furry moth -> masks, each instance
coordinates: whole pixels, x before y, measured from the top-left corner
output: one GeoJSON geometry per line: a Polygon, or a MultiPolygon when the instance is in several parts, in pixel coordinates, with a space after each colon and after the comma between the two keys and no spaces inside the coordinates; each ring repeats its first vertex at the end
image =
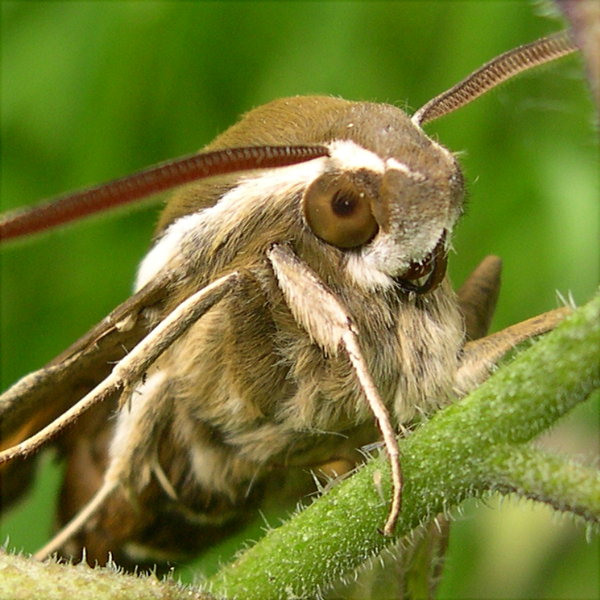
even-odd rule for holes
{"type": "MultiPolygon", "coordinates": [[[[329,111],[334,112],[338,115],[347,108],[350,110],[350,107],[344,103],[336,101],[323,99],[308,99],[305,101],[298,101],[298,105],[295,107],[293,106],[294,102],[291,102],[292,108],[288,107],[286,108],[282,103],[281,105],[275,104],[271,105],[267,110],[271,110],[275,112],[279,110],[283,112],[296,109],[301,113],[310,112],[316,113],[322,110],[326,115],[329,111]],[[331,104],[331,109],[326,105],[331,104]],[[302,104],[302,102],[306,102],[306,104],[302,104]]],[[[408,260],[400,255],[395,258],[398,264],[394,268],[398,272],[402,272],[403,269],[408,270],[412,269],[414,267],[410,264],[415,262],[415,265],[422,263],[426,265],[429,262],[431,262],[429,257],[436,253],[434,251],[438,246],[438,245],[442,240],[440,235],[434,240],[435,244],[429,240],[427,244],[425,244],[426,251],[422,250],[415,252],[410,255],[416,259],[408,261],[408,260]]],[[[264,285],[265,274],[258,271],[253,275],[258,281],[251,280],[245,284],[250,290],[246,289],[243,291],[248,292],[238,297],[236,295],[236,302],[240,301],[240,297],[247,298],[256,297],[257,294],[252,292],[253,287],[254,285],[254,290],[261,289],[261,285],[264,285]]],[[[378,282],[368,281],[369,273],[365,272],[361,272],[360,264],[355,270],[353,275],[354,279],[357,279],[361,282],[357,285],[370,293],[374,290],[370,289],[373,287],[377,289],[378,282]]],[[[219,251],[225,252],[229,250],[228,245],[234,243],[225,238],[227,235],[231,235],[231,231],[235,226],[233,222],[232,222],[227,225],[229,232],[221,234],[221,239],[219,239],[217,233],[217,241],[213,241],[214,247],[219,249],[219,251]]],[[[438,231],[441,229],[450,229],[454,223],[460,209],[457,202],[454,206],[451,202],[450,205],[447,209],[448,215],[448,220],[443,222],[448,227],[440,227],[438,224],[438,231]]],[[[349,165],[351,165],[354,158],[347,148],[339,148],[339,154],[335,157],[341,162],[342,170],[348,170],[349,165]]],[[[368,182],[365,183],[361,182],[358,183],[354,181],[346,181],[342,179],[340,184],[342,187],[347,186],[353,191],[353,186],[358,185],[359,194],[369,194],[369,189],[368,182]],[[359,187],[363,184],[365,187],[359,187]]],[[[233,317],[237,324],[236,331],[244,331],[244,327],[248,328],[251,332],[252,328],[251,320],[247,319],[245,313],[233,317]]],[[[232,362],[236,363],[237,368],[241,365],[241,372],[248,371],[250,369],[244,369],[243,361],[244,357],[248,356],[247,348],[240,348],[237,354],[234,353],[235,358],[232,362]]],[[[322,194],[324,194],[326,198],[329,192],[327,186],[332,184],[326,180],[325,182],[320,182],[314,187],[318,188],[314,190],[314,194],[317,198],[322,194]],[[320,189],[324,187],[324,191],[320,189]]],[[[366,153],[364,153],[360,158],[366,162],[372,168],[368,169],[372,172],[377,173],[378,168],[377,163],[374,157],[366,153]]],[[[163,219],[163,224],[166,224],[170,222],[174,222],[183,217],[180,217],[179,209],[171,209],[171,213],[166,215],[163,219]]],[[[455,335],[456,339],[455,344],[459,345],[462,334],[460,331],[459,321],[459,317],[456,312],[453,317],[451,314],[448,319],[456,321],[456,330],[455,335]]],[[[174,489],[177,488],[177,484],[173,485],[172,478],[173,480],[173,475],[167,473],[166,482],[163,482],[160,487],[160,492],[168,492],[169,483],[174,489]]],[[[140,281],[144,280],[144,274],[152,273],[152,260],[150,257],[140,272],[140,281]]],[[[287,377],[283,377],[270,382],[271,388],[268,389],[276,390],[277,388],[285,386],[287,377]]],[[[297,324],[287,322],[282,316],[282,321],[281,325],[278,323],[277,331],[285,333],[287,327],[291,327],[295,328],[297,324]]],[[[328,282],[334,281],[336,277],[336,272],[327,272],[319,273],[321,278],[328,282]]],[[[396,417],[398,421],[403,422],[410,417],[410,406],[407,410],[409,414],[403,414],[400,408],[397,409],[396,417]]],[[[307,457],[308,455],[303,454],[304,449],[300,448],[298,451],[299,455],[303,456],[302,460],[302,464],[319,464],[320,458],[317,458],[315,462],[311,463],[307,457]]],[[[443,378],[435,377],[431,378],[436,380],[430,385],[439,386],[442,388],[450,388],[448,381],[444,384],[443,382],[443,378]]],[[[157,385],[157,379],[152,379],[153,373],[148,373],[144,386],[149,385],[147,386],[157,385]]],[[[266,440],[261,440],[260,443],[264,444],[268,446],[273,446],[273,438],[266,437],[266,440]]],[[[361,244],[366,243],[371,243],[371,239],[369,236],[373,235],[373,230],[366,232],[367,240],[361,240],[361,244]]],[[[325,252],[329,251],[335,265],[335,255],[334,251],[326,246],[323,246],[320,250],[324,248],[325,252]]],[[[219,518],[224,518],[227,512],[222,510],[222,507],[218,507],[219,518]]],[[[304,218],[307,223],[310,223],[313,218],[308,213],[304,213],[304,218]]],[[[270,183],[273,187],[276,183],[278,189],[281,184],[281,180],[277,180],[278,175],[273,176],[277,181],[270,183]]],[[[379,216],[378,226],[385,221],[385,216],[382,212],[379,216]]],[[[366,296],[361,299],[362,305],[369,303],[370,296],[366,296]]],[[[439,155],[436,159],[443,163],[444,152],[440,150],[439,155]]],[[[415,245],[423,247],[424,238],[415,241],[415,245]]],[[[318,263],[310,264],[310,261],[306,261],[313,267],[313,270],[317,270],[321,267],[318,263]]],[[[260,238],[260,236],[255,236],[255,240],[258,237],[258,241],[254,241],[251,243],[261,244],[265,244],[260,238]]],[[[284,230],[290,227],[297,227],[297,223],[285,224],[284,230]]],[[[365,433],[365,439],[369,439],[373,434],[372,427],[370,432],[365,433]]],[[[451,157],[446,157],[449,164],[445,166],[449,168],[453,165],[451,157]]],[[[306,444],[313,448],[312,440],[308,439],[311,436],[307,436],[306,444]]],[[[420,208],[416,204],[414,208],[415,215],[420,212],[420,208]]],[[[307,241],[303,242],[307,247],[307,251],[310,255],[311,249],[307,241]]],[[[158,469],[153,473],[159,480],[161,476],[159,475],[160,469],[158,469]]],[[[329,427],[328,417],[323,417],[325,426],[329,427]]],[[[181,292],[179,297],[182,297],[188,293],[188,289],[179,292],[181,292]]],[[[232,305],[227,309],[230,315],[234,314],[232,305]]],[[[313,141],[309,137],[303,140],[303,143],[308,143],[313,141]]],[[[356,411],[358,413],[365,408],[357,405],[356,411]]],[[[336,451],[339,451],[340,446],[336,439],[335,444],[336,451]]],[[[437,395],[437,388],[435,388],[435,393],[431,394],[422,393],[427,396],[437,395]]],[[[265,408],[260,411],[270,416],[269,411],[265,408]]],[[[336,421],[343,423],[344,419],[350,417],[343,417],[339,420],[336,416],[336,421]]],[[[237,388],[242,385],[243,388],[247,385],[245,381],[243,385],[239,383],[235,384],[237,388]]],[[[214,273],[206,273],[205,276],[211,279],[214,273]]],[[[459,185],[458,176],[455,176],[457,180],[453,183],[458,187],[459,185]]],[[[369,323],[363,326],[365,330],[370,330],[369,323]]],[[[419,268],[415,266],[416,274],[420,276],[419,268]]],[[[423,270],[424,275],[428,275],[427,268],[426,266],[423,270]]],[[[271,215],[266,215],[266,217],[275,220],[275,216],[271,215]]],[[[407,291],[411,293],[405,281],[405,292],[407,291]]],[[[391,183],[385,182],[386,185],[393,185],[392,177],[390,179],[391,183]]],[[[256,118],[262,117],[263,115],[257,112],[256,118]]],[[[348,125],[353,121],[348,120],[343,124],[348,125]]],[[[394,219],[388,215],[388,218],[392,224],[394,219]]],[[[248,233],[256,234],[256,230],[250,230],[248,233]]],[[[319,352],[319,357],[323,349],[323,345],[321,345],[319,352]]],[[[384,314],[379,316],[385,321],[386,317],[384,314]]],[[[310,348],[319,347],[318,342],[316,346],[311,344],[310,348]]],[[[217,414],[213,417],[218,420],[221,417],[217,414]]],[[[244,442],[245,447],[250,448],[251,444],[249,441],[247,446],[244,442]]],[[[209,514],[205,511],[201,511],[196,516],[199,514],[209,514]]],[[[416,173],[416,169],[410,169],[409,166],[408,171],[412,171],[416,173]]],[[[344,287],[339,284],[333,287],[339,288],[344,287]]],[[[303,130],[310,131],[310,127],[308,126],[303,130]]],[[[219,409],[214,410],[224,410],[226,406],[223,406],[219,409]]],[[[288,300],[288,304],[293,302],[289,298],[285,298],[288,300]]],[[[267,182],[263,180],[260,185],[262,186],[267,182]]],[[[265,336],[261,332],[261,336],[254,336],[261,338],[265,336]]],[[[285,317],[289,320],[289,314],[286,313],[285,317]]],[[[312,361],[314,357],[311,358],[310,364],[316,364],[312,361]]],[[[338,182],[334,179],[334,185],[338,185],[338,182]]],[[[374,253],[376,261],[378,251],[374,253]]],[[[198,286],[198,282],[194,282],[194,287],[198,286]]],[[[296,319],[301,321],[303,320],[295,315],[296,319]]],[[[433,367],[435,360],[429,363],[433,367]]],[[[328,460],[334,455],[329,456],[326,451],[328,460]]],[[[434,170],[438,167],[435,165],[431,168],[434,170]]],[[[262,351],[266,354],[270,354],[270,348],[268,352],[262,351]]],[[[413,320],[407,317],[414,326],[413,320]]],[[[261,251],[265,252],[265,247],[263,246],[261,251]]],[[[248,385],[248,389],[252,389],[252,385],[248,385]]],[[[176,359],[173,359],[175,363],[180,362],[176,359]]],[[[352,148],[350,149],[356,152],[356,148],[352,148]]],[[[173,301],[174,303],[178,303],[178,299],[173,301]]],[[[337,366],[336,368],[342,369],[342,366],[337,366]]],[[[210,183],[210,186],[219,185],[210,183]]],[[[400,171],[403,169],[395,169],[395,171],[400,171]]],[[[160,253],[156,252],[154,258],[160,253]]],[[[435,292],[435,289],[432,293],[439,293],[441,291],[435,292]]],[[[303,178],[305,178],[307,174],[303,174],[303,178]]],[[[328,234],[320,234],[324,237],[328,234]]],[[[259,219],[254,216],[255,221],[259,219]]],[[[246,432],[243,432],[239,435],[243,435],[246,432]]],[[[281,139],[277,141],[281,144],[281,139]]],[[[417,180],[414,185],[418,185],[417,180]]],[[[206,195],[210,197],[210,192],[206,195]]],[[[252,218],[249,214],[247,218],[252,218]]],[[[431,229],[436,229],[433,225],[431,229]]],[[[241,230],[240,234],[245,234],[241,230]]],[[[360,326],[358,330],[363,330],[360,326]]],[[[191,350],[192,354],[196,350],[191,350]]],[[[323,452],[320,448],[318,452],[323,452]]],[[[202,472],[207,467],[203,467],[202,472]]],[[[302,362],[297,359],[296,362],[302,362]]],[[[305,169],[309,167],[301,167],[305,169]]],[[[418,175],[414,176],[418,179],[418,175]]],[[[297,181],[294,185],[298,185],[297,181]]],[[[226,183],[224,187],[228,187],[226,183]]],[[[425,237],[425,233],[423,233],[423,237],[425,237]]],[[[268,243],[272,243],[271,239],[268,243]]],[[[187,286],[191,288],[191,284],[187,286]]],[[[289,465],[293,463],[285,463],[289,465]]],[[[281,175],[282,179],[285,176],[281,175]]],[[[385,382],[382,386],[385,387],[385,382]]],[[[403,285],[401,281],[400,286],[403,285]]],[[[371,154],[377,154],[376,152],[371,154]]],[[[444,167],[440,167],[442,170],[444,167]]],[[[314,179],[314,172],[313,175],[313,180],[314,179]]],[[[444,239],[444,245],[446,242],[444,239]]],[[[360,313],[360,310],[356,311],[360,313]]],[[[250,372],[248,375],[252,375],[250,372]]],[[[391,383],[387,384],[391,386],[391,383]]],[[[360,418],[364,418],[364,414],[363,416],[360,418]]],[[[257,442],[251,442],[254,443],[259,443],[257,442]]],[[[390,229],[392,228],[390,224],[390,229]]],[[[235,342],[233,344],[235,347],[235,342]]],[[[255,482],[256,484],[256,477],[255,482]]]]}

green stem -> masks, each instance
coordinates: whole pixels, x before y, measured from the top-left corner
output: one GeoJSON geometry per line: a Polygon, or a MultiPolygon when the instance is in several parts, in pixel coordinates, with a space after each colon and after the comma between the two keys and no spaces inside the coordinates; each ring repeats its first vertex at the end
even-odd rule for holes
{"type": "MultiPolygon", "coordinates": [[[[600,296],[578,310],[553,332],[519,355],[511,364],[495,373],[487,382],[466,398],[440,412],[401,443],[402,466],[404,478],[403,507],[395,534],[400,536],[467,497],[479,496],[488,488],[487,471],[495,447],[529,440],[550,426],[558,418],[587,397],[600,384],[600,296]]],[[[212,592],[234,598],[252,598],[313,597],[378,553],[396,538],[384,538],[378,531],[385,519],[389,494],[389,469],[384,457],[378,457],[280,528],[270,531],[264,539],[210,579],[212,592]]]]}
{"type": "Polygon", "coordinates": [[[74,565],[60,563],[50,560],[43,563],[23,556],[9,554],[0,548],[0,598],[7,600],[30,600],[34,599],[55,600],[127,600],[214,600],[207,594],[197,589],[181,585],[172,580],[159,580],[155,575],[126,575],[115,566],[90,568],[85,564],[74,565]]]}
{"type": "Polygon", "coordinates": [[[509,492],[545,503],[557,510],[573,513],[592,523],[600,524],[600,473],[595,469],[581,465],[560,456],[552,455],[530,446],[498,448],[494,451],[494,455],[489,462],[490,466],[489,481],[492,488],[505,493],[509,492]]]}

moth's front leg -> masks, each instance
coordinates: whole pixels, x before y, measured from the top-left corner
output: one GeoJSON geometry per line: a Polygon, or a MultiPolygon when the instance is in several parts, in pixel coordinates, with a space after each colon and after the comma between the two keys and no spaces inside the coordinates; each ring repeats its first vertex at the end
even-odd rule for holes
{"type": "Polygon", "coordinates": [[[484,381],[498,362],[518,344],[551,330],[567,316],[571,310],[568,306],[549,311],[495,333],[486,336],[500,289],[501,260],[494,256],[487,256],[476,268],[458,292],[459,303],[464,317],[467,341],[461,352],[460,362],[456,377],[456,387],[459,395],[465,395],[484,381]]]}
{"type": "Polygon", "coordinates": [[[384,440],[385,446],[390,458],[394,491],[388,518],[383,529],[384,534],[391,535],[400,511],[402,482],[397,441],[388,411],[378,392],[361,351],[358,335],[351,318],[344,306],[307,265],[299,260],[289,247],[276,244],[267,252],[279,284],[290,309],[296,320],[306,331],[312,340],[329,355],[336,356],[341,346],[345,349],[364,395],[376,419],[384,440]]]}

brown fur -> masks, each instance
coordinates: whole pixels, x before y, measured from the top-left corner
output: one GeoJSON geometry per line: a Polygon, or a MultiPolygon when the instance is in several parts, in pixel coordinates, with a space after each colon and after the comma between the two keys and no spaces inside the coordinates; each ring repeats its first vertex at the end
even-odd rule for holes
{"type": "MultiPolygon", "coordinates": [[[[146,378],[156,387],[146,393],[143,385],[133,392],[130,403],[140,407],[130,413],[125,406],[119,417],[117,441],[112,444],[113,467],[126,487],[108,503],[89,534],[80,535],[79,544],[86,544],[89,560],[105,560],[108,548],[123,562],[140,560],[142,550],[158,560],[203,548],[233,526],[242,523],[255,506],[279,488],[285,469],[313,467],[340,459],[351,465],[361,460],[356,448],[378,437],[374,421],[347,358],[341,353],[329,356],[291,315],[265,254],[273,242],[288,244],[302,261],[333,291],[352,316],[370,372],[396,423],[407,423],[419,412],[427,412],[450,399],[463,338],[462,318],[448,281],[422,297],[393,289],[374,293],[356,286],[344,269],[353,250],[340,250],[315,237],[302,218],[302,190],[290,197],[275,194],[221,216],[200,234],[186,237],[171,265],[181,275],[159,319],[192,293],[224,274],[239,269],[243,275],[240,287],[212,309],[159,359],[146,378]],[[176,543],[183,528],[194,533],[182,544],[176,543]]],[[[349,138],[385,158],[393,157],[425,174],[425,180],[407,192],[415,204],[403,226],[401,209],[393,195],[378,198],[381,228],[401,237],[413,228],[430,227],[436,212],[461,209],[461,176],[453,160],[412,125],[405,114],[391,106],[349,102],[332,98],[305,97],[277,101],[252,112],[211,144],[209,150],[233,145],[310,143],[349,138]],[[270,123],[257,135],[257,124],[270,123]]],[[[180,217],[206,207],[241,180],[239,176],[192,185],[176,195],[163,214],[160,226],[163,230],[180,217]]]]}

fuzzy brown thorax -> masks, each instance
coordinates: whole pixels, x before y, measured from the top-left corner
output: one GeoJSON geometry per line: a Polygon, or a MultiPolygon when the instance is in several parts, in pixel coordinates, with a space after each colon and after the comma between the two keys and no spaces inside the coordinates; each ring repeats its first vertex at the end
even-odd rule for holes
{"type": "MultiPolygon", "coordinates": [[[[233,364],[243,364],[257,353],[243,340],[273,339],[264,353],[273,356],[273,373],[280,369],[289,389],[298,360],[288,356],[299,351],[297,338],[305,338],[311,347],[308,334],[302,331],[287,308],[273,277],[265,252],[274,243],[287,244],[347,306],[367,346],[373,345],[373,353],[381,355],[382,366],[377,368],[378,359],[372,361],[382,385],[396,387],[387,376],[395,371],[413,371],[401,349],[415,344],[437,349],[435,328],[461,330],[452,293],[446,284],[425,297],[407,293],[398,281],[415,264],[423,263],[441,241],[447,247],[450,242],[450,234],[462,208],[462,178],[453,155],[426,136],[405,113],[389,105],[350,102],[326,97],[299,97],[279,100],[251,112],[206,148],[212,151],[229,145],[319,143],[330,145],[332,155],[300,165],[238,177],[220,177],[218,181],[189,186],[170,201],[161,219],[158,241],[141,266],[137,287],[162,269],[182,269],[186,274],[169,303],[173,305],[214,278],[233,270],[252,271],[251,293],[241,292],[223,312],[228,318],[214,318],[209,330],[217,328],[239,332],[216,336],[220,344],[232,336],[231,349],[236,357],[233,364]],[[307,222],[303,203],[323,180],[325,185],[340,186],[339,181],[366,196],[378,231],[365,243],[351,248],[339,248],[315,235],[307,222]],[[382,341],[377,333],[370,341],[370,333],[385,328],[391,340],[375,353],[375,348],[382,341]],[[210,207],[209,203],[220,196],[220,201],[210,207]],[[257,301],[240,300],[258,296],[257,301]],[[411,313],[404,321],[401,313],[411,313]]],[[[417,387],[429,398],[431,391],[424,381],[411,383],[411,395],[417,387]]],[[[455,356],[462,339],[458,332],[449,343],[455,356]]],[[[208,326],[198,323],[198,338],[206,338],[208,326]]],[[[335,349],[315,349],[327,361],[335,349]]],[[[249,384],[249,389],[269,390],[269,386],[249,384]]],[[[314,427],[324,427],[326,419],[317,418],[314,427]]],[[[416,354],[422,356],[427,351],[423,347],[416,354]]],[[[301,425],[310,428],[311,418],[301,425]]]]}
{"type": "MultiPolygon", "coordinates": [[[[208,493],[238,507],[272,470],[290,466],[313,467],[341,458],[356,463],[355,449],[378,435],[361,389],[345,356],[303,328],[302,318],[290,310],[265,254],[274,243],[286,245],[341,300],[352,317],[371,374],[397,425],[444,403],[452,393],[463,337],[462,318],[447,280],[424,296],[403,288],[403,277],[409,272],[413,279],[429,279],[432,266],[427,261],[436,248],[443,245],[443,264],[452,228],[462,208],[462,179],[453,155],[431,140],[396,107],[326,98],[309,97],[279,100],[251,112],[207,148],[218,149],[228,145],[326,143],[332,155],[295,166],[188,186],[171,200],[162,217],[156,243],[141,267],[137,287],[166,269],[182,273],[164,312],[216,277],[235,270],[248,274],[243,284],[202,318],[161,358],[131,395],[131,409],[120,413],[110,453],[121,465],[126,456],[131,488],[139,494],[149,484],[167,446],[180,448],[178,457],[159,467],[178,496],[195,497],[191,510],[202,513],[200,499],[208,493]],[[339,189],[366,199],[377,228],[362,245],[340,248],[316,235],[307,219],[304,204],[315,191],[333,194],[339,189]],[[143,423],[157,410],[169,416],[159,434],[145,442],[143,423]],[[257,122],[271,123],[257,135],[257,122]]],[[[299,299],[303,311],[319,313],[320,307],[299,299]]]]}

